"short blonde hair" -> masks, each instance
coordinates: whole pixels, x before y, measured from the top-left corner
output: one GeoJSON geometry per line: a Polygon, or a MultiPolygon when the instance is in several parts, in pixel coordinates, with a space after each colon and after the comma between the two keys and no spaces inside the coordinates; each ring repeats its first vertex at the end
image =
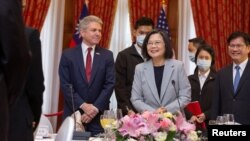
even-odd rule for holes
{"type": "Polygon", "coordinates": [[[79,30],[83,29],[84,31],[86,29],[91,22],[95,22],[101,24],[99,25],[103,25],[103,21],[98,17],[93,15],[90,15],[85,17],[81,20],[80,21],[79,26],[79,30]]]}

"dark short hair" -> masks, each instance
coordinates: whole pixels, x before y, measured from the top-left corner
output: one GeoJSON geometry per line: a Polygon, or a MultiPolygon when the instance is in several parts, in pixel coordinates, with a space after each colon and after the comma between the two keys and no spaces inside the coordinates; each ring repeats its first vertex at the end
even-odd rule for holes
{"type": "Polygon", "coordinates": [[[147,51],[147,47],[148,41],[151,36],[151,35],[156,34],[160,34],[162,36],[165,46],[165,56],[164,54],[165,59],[168,59],[173,57],[173,52],[170,40],[167,33],[165,31],[157,29],[154,29],[154,30],[147,34],[147,35],[144,40],[142,47],[142,55],[148,60],[152,58],[149,55],[147,51]]]}
{"type": "Polygon", "coordinates": [[[211,68],[215,63],[215,53],[213,48],[211,48],[213,47],[207,44],[202,44],[198,49],[195,55],[195,63],[197,63],[197,58],[200,52],[203,50],[209,53],[211,57],[211,68]]]}
{"type": "Polygon", "coordinates": [[[141,26],[152,26],[153,29],[154,27],[154,23],[152,19],[147,17],[142,17],[138,19],[135,24],[134,29],[137,29],[141,26]]]}
{"type": "Polygon", "coordinates": [[[189,39],[188,41],[189,43],[193,43],[194,47],[196,47],[197,50],[202,44],[206,44],[206,42],[203,38],[199,37],[197,37],[195,38],[189,39]]]}
{"type": "Polygon", "coordinates": [[[238,31],[231,33],[232,34],[228,37],[227,42],[228,44],[233,40],[239,37],[242,37],[243,38],[246,45],[249,45],[250,43],[250,37],[247,33],[239,31],[238,31]]]}

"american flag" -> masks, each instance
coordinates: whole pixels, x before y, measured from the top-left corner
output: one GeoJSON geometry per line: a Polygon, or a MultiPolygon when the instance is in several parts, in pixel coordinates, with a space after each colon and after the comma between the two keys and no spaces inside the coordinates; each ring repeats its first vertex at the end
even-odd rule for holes
{"type": "Polygon", "coordinates": [[[163,8],[161,8],[159,17],[158,18],[157,23],[157,27],[155,28],[160,29],[166,31],[169,37],[170,40],[171,38],[169,28],[167,21],[166,14],[163,8]]]}
{"type": "Polygon", "coordinates": [[[81,21],[84,17],[88,16],[88,10],[87,5],[88,4],[84,3],[79,19],[76,25],[73,37],[70,42],[69,48],[70,46],[70,48],[74,47],[82,42],[82,39],[80,35],[79,29],[79,25],[80,19],[81,21]]]}

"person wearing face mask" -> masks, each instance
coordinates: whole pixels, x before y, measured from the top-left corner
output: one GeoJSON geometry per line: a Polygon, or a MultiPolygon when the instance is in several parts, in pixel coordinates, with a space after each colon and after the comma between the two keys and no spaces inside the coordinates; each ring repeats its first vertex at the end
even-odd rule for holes
{"type": "Polygon", "coordinates": [[[188,43],[189,42],[188,46],[189,56],[190,62],[191,60],[194,64],[195,62],[195,55],[197,50],[201,45],[206,43],[205,40],[199,37],[195,37],[197,38],[195,38],[189,39],[188,43]]]}
{"type": "Polygon", "coordinates": [[[197,129],[199,129],[203,130],[205,128],[201,126],[204,120],[207,126],[210,118],[210,111],[212,103],[212,99],[214,91],[214,87],[215,79],[216,72],[213,66],[215,62],[215,54],[213,49],[210,45],[206,44],[202,44],[198,49],[195,55],[195,62],[197,66],[196,70],[193,75],[188,76],[191,86],[191,102],[194,101],[199,101],[201,107],[202,113],[199,115],[194,115],[186,109],[185,108],[185,113],[188,120],[197,124],[197,129]]]}
{"type": "Polygon", "coordinates": [[[116,60],[115,64],[116,74],[115,93],[117,98],[118,108],[122,109],[123,115],[127,115],[129,110],[130,112],[128,113],[133,113],[134,110],[136,112],[130,101],[133,79],[135,68],[136,65],[140,63],[144,62],[143,56],[142,56],[141,52],[141,48],[144,41],[145,36],[151,31],[153,30],[154,26],[153,20],[149,18],[145,17],[142,17],[136,21],[134,28],[133,35],[136,39],[136,42],[132,44],[133,45],[129,47],[120,52],[119,53],[116,60]]]}

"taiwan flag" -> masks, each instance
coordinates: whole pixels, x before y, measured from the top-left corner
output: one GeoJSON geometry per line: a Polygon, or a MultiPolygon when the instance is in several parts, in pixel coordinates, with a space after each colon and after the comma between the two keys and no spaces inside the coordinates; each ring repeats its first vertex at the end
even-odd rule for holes
{"type": "Polygon", "coordinates": [[[81,21],[84,17],[88,16],[88,8],[86,3],[84,3],[83,8],[80,15],[79,19],[76,25],[73,37],[70,42],[70,43],[69,47],[72,48],[79,44],[81,44],[82,40],[82,36],[81,38],[79,30],[79,25],[80,19],[81,21]]]}

